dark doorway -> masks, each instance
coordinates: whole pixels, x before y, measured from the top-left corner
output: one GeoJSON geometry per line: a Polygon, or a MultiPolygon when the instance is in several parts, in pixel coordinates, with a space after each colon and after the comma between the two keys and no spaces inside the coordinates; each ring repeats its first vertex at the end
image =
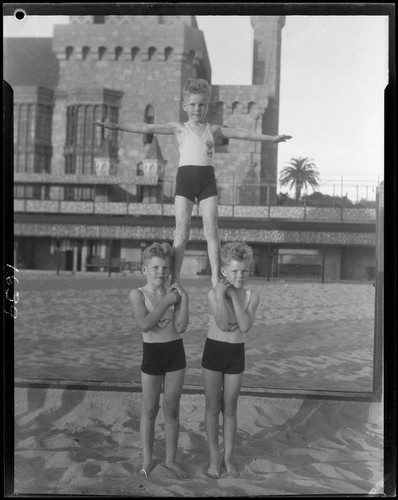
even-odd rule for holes
{"type": "Polygon", "coordinates": [[[69,250],[65,251],[65,270],[68,271],[73,271],[73,250],[69,250]]]}

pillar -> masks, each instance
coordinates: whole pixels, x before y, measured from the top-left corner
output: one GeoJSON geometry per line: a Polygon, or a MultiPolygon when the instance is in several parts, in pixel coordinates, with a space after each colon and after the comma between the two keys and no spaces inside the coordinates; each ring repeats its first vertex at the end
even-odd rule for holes
{"type": "Polygon", "coordinates": [[[87,240],[83,240],[81,252],[82,266],[82,271],[87,271],[86,263],[87,261],[88,249],[87,240]]]}
{"type": "Polygon", "coordinates": [[[72,271],[73,273],[77,272],[78,254],[78,242],[75,240],[73,244],[73,262],[72,271]]]}

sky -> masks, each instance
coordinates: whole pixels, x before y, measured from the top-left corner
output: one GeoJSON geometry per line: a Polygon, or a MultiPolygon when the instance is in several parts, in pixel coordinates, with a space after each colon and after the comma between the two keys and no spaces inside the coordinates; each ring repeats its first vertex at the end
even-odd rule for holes
{"type": "MultiPolygon", "coordinates": [[[[341,16],[287,16],[282,32],[279,132],[294,136],[291,140],[278,146],[278,171],[288,164],[291,158],[306,157],[312,160],[319,170],[323,192],[340,195],[358,185],[360,199],[368,188],[384,177],[384,89],[388,82],[388,17],[379,15],[341,16]],[[340,193],[340,179],[343,175],[345,183],[344,192],[340,193]]],[[[196,16],[199,28],[203,31],[212,69],[212,84],[250,85],[252,76],[253,35],[249,16],[196,16]]],[[[21,22],[12,16],[3,16],[3,36],[29,36],[52,37],[53,25],[68,22],[69,16],[46,16],[25,17],[21,22]]]]}

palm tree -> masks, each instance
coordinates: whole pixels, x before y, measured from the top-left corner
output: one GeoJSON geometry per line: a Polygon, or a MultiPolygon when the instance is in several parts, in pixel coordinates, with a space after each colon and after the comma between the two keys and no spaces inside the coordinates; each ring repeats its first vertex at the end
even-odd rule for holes
{"type": "Polygon", "coordinates": [[[295,197],[296,201],[299,201],[302,189],[307,187],[309,184],[315,192],[315,188],[319,186],[318,179],[319,181],[319,173],[317,168],[313,161],[308,158],[291,158],[289,162],[290,165],[283,168],[278,179],[282,187],[288,185],[290,190],[294,185],[295,189],[295,197]]]}

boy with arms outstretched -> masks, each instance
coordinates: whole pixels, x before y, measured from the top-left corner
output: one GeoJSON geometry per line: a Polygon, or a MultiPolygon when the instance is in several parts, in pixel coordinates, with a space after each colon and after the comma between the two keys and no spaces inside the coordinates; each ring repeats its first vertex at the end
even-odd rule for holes
{"type": "Polygon", "coordinates": [[[208,293],[210,309],[210,320],[202,360],[205,395],[205,427],[208,441],[210,457],[210,464],[206,472],[209,477],[216,478],[220,477],[221,467],[225,466],[227,475],[236,476],[238,472],[232,458],[235,437],[237,426],[237,402],[245,367],[245,347],[246,334],[252,327],[259,302],[259,295],[245,288],[253,255],[251,248],[243,242],[226,243],[221,248],[221,273],[223,277],[208,293]],[[219,450],[219,418],[221,412],[223,419],[223,437],[224,451],[222,456],[219,450]]]}
{"type": "Polygon", "coordinates": [[[252,141],[261,141],[275,143],[284,142],[292,137],[287,135],[279,135],[271,136],[248,131],[235,129],[216,124],[206,123],[206,117],[210,102],[211,92],[211,87],[205,79],[187,79],[183,89],[183,108],[189,118],[185,123],[173,122],[162,124],[155,124],[139,123],[123,124],[109,123],[97,121],[96,124],[110,129],[134,133],[175,135],[180,152],[180,156],[175,195],[175,210],[176,226],[173,245],[175,250],[172,281],[179,282],[181,269],[186,245],[189,239],[192,209],[196,198],[200,205],[211,270],[211,279],[213,287],[217,284],[219,277],[218,201],[216,181],[214,170],[214,140],[219,136],[229,139],[240,139],[252,141]]]}
{"type": "Polygon", "coordinates": [[[132,290],[129,295],[135,320],[142,331],[143,343],[143,358],[141,368],[142,394],[143,400],[140,429],[143,451],[143,460],[140,473],[147,477],[154,465],[153,449],[155,422],[159,407],[160,394],[163,384],[163,410],[165,421],[166,467],[175,473],[177,478],[182,479],[189,477],[187,473],[176,461],[176,455],[179,432],[179,407],[186,367],[185,352],[181,335],[187,328],[189,317],[189,300],[186,293],[178,283],[166,289],[166,284],[170,274],[173,252],[172,247],[167,243],[154,243],[144,250],[142,271],[148,281],[143,287],[132,290]]]}

